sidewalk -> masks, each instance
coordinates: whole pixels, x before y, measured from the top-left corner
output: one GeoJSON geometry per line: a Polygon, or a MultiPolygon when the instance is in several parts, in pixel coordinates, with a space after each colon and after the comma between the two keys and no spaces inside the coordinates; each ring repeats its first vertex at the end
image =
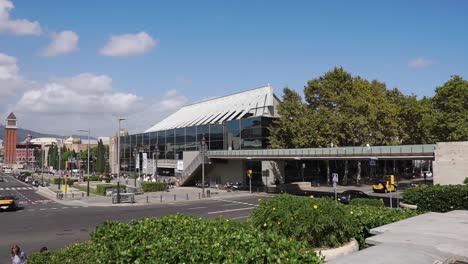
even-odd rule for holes
{"type": "Polygon", "coordinates": [[[57,199],[56,192],[58,191],[57,186],[51,186],[47,187],[39,187],[37,192],[57,202],[65,205],[84,206],[105,206],[109,207],[114,206],[139,206],[155,204],[171,204],[181,202],[197,201],[209,199],[221,199],[254,196],[267,196],[270,194],[260,193],[250,193],[247,191],[234,191],[228,192],[224,190],[217,190],[213,188],[206,188],[205,192],[211,194],[202,199],[202,189],[195,187],[176,187],[163,192],[152,192],[139,195],[135,195],[135,203],[128,203],[112,204],[112,198],[110,197],[95,195],[90,193],[90,197],[87,197],[85,192],[80,191],[70,187],[70,192],[62,199],[57,199]]]}

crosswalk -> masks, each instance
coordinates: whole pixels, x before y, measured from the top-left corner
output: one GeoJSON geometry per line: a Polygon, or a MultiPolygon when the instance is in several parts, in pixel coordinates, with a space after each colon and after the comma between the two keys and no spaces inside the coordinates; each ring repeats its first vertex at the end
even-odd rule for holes
{"type": "Polygon", "coordinates": [[[34,190],[34,188],[32,187],[2,187],[4,188],[0,188],[0,191],[5,190],[34,190]]]}

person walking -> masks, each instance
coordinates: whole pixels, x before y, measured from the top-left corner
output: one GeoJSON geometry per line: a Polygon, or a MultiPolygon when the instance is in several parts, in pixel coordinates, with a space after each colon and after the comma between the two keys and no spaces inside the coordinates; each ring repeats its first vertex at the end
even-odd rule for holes
{"type": "Polygon", "coordinates": [[[26,264],[27,262],[27,258],[25,253],[21,251],[20,247],[17,245],[16,245],[11,248],[11,254],[12,264],[26,264]]]}

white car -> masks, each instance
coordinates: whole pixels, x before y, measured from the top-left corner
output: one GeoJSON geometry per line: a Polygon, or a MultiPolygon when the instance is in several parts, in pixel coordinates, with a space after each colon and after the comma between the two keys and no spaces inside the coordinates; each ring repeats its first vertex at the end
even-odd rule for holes
{"type": "Polygon", "coordinates": [[[433,176],[432,172],[430,171],[423,171],[422,173],[423,177],[425,173],[426,175],[427,178],[432,178],[433,176]]]}

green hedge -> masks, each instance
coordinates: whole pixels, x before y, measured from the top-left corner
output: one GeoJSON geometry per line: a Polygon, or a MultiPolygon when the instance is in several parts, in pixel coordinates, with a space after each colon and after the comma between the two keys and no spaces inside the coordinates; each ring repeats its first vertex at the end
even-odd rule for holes
{"type": "Polygon", "coordinates": [[[43,264],[45,263],[50,264],[78,264],[99,263],[99,261],[94,253],[94,244],[90,242],[86,242],[73,245],[60,250],[54,251],[49,251],[41,253],[35,253],[28,256],[28,264],[43,264]]]}
{"type": "Polygon", "coordinates": [[[88,181],[88,177],[89,179],[89,181],[101,181],[101,178],[98,176],[84,176],[83,179],[84,181],[88,181]]]}
{"type": "Polygon", "coordinates": [[[351,200],[350,204],[353,205],[369,206],[380,207],[385,207],[385,206],[382,200],[365,198],[355,198],[351,200]]]}
{"type": "Polygon", "coordinates": [[[416,205],[418,206],[418,210],[425,211],[442,212],[446,212],[454,210],[468,210],[468,185],[435,185],[433,186],[428,186],[409,188],[403,194],[403,198],[405,203],[416,205]]]}
{"type": "Polygon", "coordinates": [[[163,191],[167,190],[167,183],[159,182],[143,182],[141,183],[142,191],[144,192],[148,192],[163,191]]]}
{"type": "MultiPolygon", "coordinates": [[[[64,184],[65,180],[64,178],[54,178],[53,181],[54,184],[64,184]]],[[[67,185],[71,186],[72,185],[79,180],[75,179],[67,179],[67,185]]]]}
{"type": "Polygon", "coordinates": [[[368,206],[364,206],[349,205],[347,208],[347,215],[352,217],[358,224],[358,232],[355,237],[359,243],[361,248],[366,247],[365,240],[367,237],[371,236],[370,231],[373,228],[399,221],[404,219],[418,215],[418,212],[414,210],[408,209],[400,210],[402,209],[394,209],[382,207],[368,206]]]}
{"type": "Polygon", "coordinates": [[[314,198],[294,196],[286,194],[282,194],[266,200],[262,200],[259,207],[254,210],[252,216],[249,220],[254,227],[262,229],[268,232],[278,233],[284,237],[296,239],[298,241],[306,241],[314,248],[339,246],[350,241],[358,231],[358,227],[353,218],[347,216],[348,212],[345,206],[330,199],[324,198],[315,199],[314,198]]]}
{"type": "MultiPolygon", "coordinates": [[[[113,188],[117,189],[117,185],[115,184],[99,184],[97,185],[96,186],[96,193],[100,195],[105,195],[107,189],[111,189],[113,188]]],[[[121,185],[120,188],[122,192],[125,192],[125,188],[124,185],[121,185]]]]}
{"type": "Polygon", "coordinates": [[[293,263],[324,263],[309,249],[307,244],[279,236],[273,233],[265,233],[252,227],[245,223],[224,219],[212,220],[181,215],[171,215],[163,218],[143,219],[126,224],[118,222],[105,222],[97,227],[95,231],[91,234],[92,242],[73,246],[72,249],[68,248],[43,254],[32,254],[28,263],[143,263],[293,263]]]}

